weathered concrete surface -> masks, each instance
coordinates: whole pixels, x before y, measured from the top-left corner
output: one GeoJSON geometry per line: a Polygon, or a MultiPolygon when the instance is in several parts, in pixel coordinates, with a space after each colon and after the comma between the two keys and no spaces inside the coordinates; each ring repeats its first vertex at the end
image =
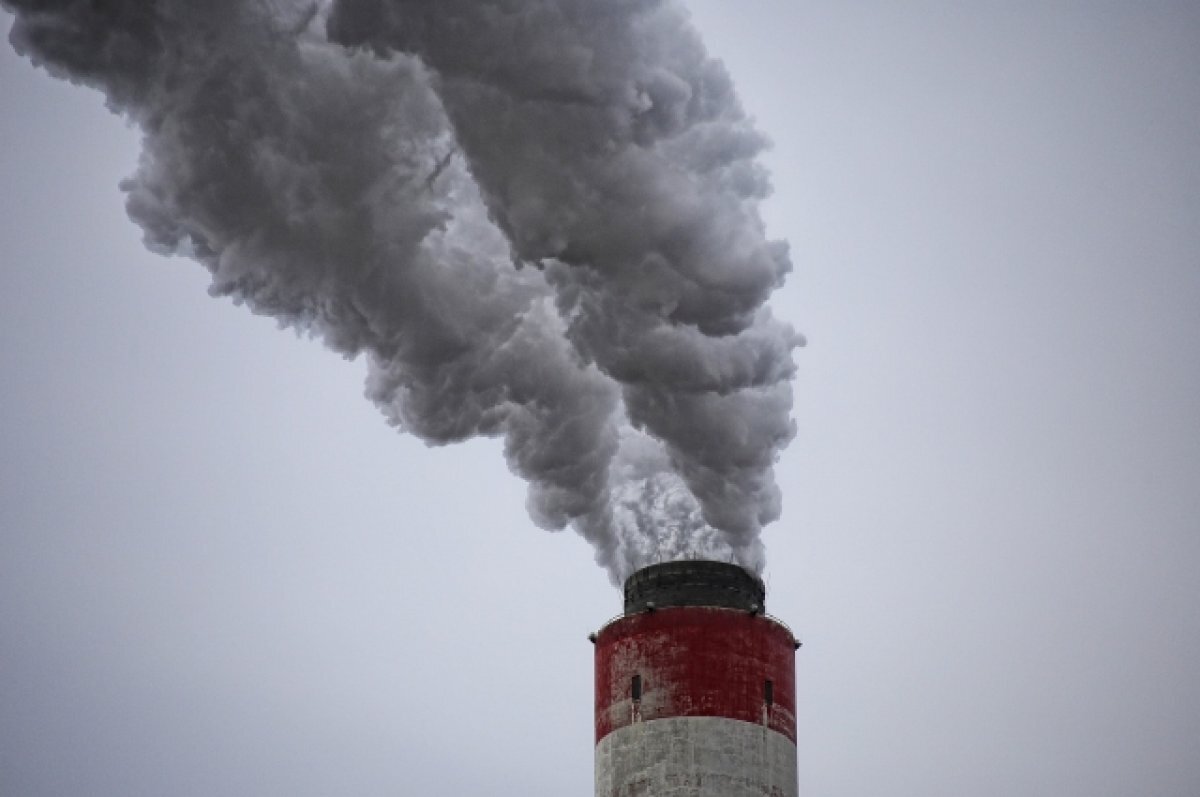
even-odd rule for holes
{"type": "Polygon", "coordinates": [[[595,797],[797,797],[798,788],[796,747],[791,739],[762,725],[715,717],[682,717],[634,723],[609,733],[597,745],[595,755],[595,797]]]}
{"type": "Polygon", "coordinates": [[[794,741],[795,737],[795,642],[790,630],[769,618],[732,609],[701,607],[674,607],[619,618],[600,631],[595,642],[595,727],[597,743],[612,732],[638,722],[678,717],[720,717],[762,725],[794,741]],[[635,675],[642,690],[640,699],[635,699],[632,686],[635,675]]]}

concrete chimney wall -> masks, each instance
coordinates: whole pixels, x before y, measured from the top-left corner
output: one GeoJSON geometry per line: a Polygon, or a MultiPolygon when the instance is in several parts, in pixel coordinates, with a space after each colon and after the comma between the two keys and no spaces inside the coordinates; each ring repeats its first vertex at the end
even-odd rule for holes
{"type": "Polygon", "coordinates": [[[735,565],[704,561],[681,561],[650,566],[631,575],[625,585],[625,613],[595,634],[595,797],[795,797],[798,792],[795,733],[795,637],[783,624],[764,615],[763,582],[735,565]]]}

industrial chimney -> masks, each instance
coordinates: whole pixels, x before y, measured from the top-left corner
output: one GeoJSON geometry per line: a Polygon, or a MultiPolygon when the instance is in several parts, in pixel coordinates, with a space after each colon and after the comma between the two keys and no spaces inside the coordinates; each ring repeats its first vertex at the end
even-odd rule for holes
{"type": "Polygon", "coordinates": [[[595,645],[595,797],[796,797],[798,789],[795,732],[795,650],[800,646],[788,628],[764,614],[765,589],[762,581],[736,565],[707,561],[678,561],[649,566],[630,575],[624,586],[624,613],[591,637],[595,645]]]}

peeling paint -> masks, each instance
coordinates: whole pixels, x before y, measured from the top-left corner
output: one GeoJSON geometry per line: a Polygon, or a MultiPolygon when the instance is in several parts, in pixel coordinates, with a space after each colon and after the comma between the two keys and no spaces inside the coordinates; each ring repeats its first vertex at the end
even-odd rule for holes
{"type": "Polygon", "coordinates": [[[793,635],[787,628],[768,617],[732,609],[688,606],[667,608],[618,618],[598,633],[595,648],[595,734],[598,743],[611,733],[634,723],[676,717],[721,717],[771,729],[795,743],[795,651],[793,635]],[[641,676],[641,700],[634,701],[631,686],[635,674],[641,676]],[[765,700],[764,683],[772,681],[772,703],[765,700]]]}

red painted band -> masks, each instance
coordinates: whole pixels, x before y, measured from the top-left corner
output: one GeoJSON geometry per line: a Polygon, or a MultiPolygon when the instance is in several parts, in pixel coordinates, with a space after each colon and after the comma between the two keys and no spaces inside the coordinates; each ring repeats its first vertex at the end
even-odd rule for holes
{"type": "Polygon", "coordinates": [[[600,631],[595,642],[595,730],[597,743],[612,731],[636,722],[675,717],[721,717],[764,725],[795,742],[795,651],[793,635],[785,627],[766,617],[732,609],[701,607],[673,607],[619,618],[600,631]],[[641,696],[635,700],[633,691],[640,686],[641,696]]]}

